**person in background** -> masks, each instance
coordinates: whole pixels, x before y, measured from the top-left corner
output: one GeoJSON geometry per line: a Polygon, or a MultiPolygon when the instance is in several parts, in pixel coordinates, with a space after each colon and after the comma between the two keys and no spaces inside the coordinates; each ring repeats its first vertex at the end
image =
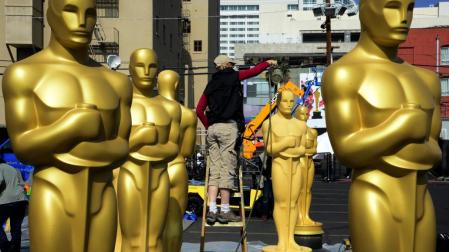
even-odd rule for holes
{"type": "Polygon", "coordinates": [[[241,220],[230,209],[229,203],[231,191],[238,189],[236,183],[236,174],[239,133],[242,133],[245,125],[243,111],[243,98],[241,81],[257,75],[270,66],[277,66],[277,60],[268,60],[258,64],[254,67],[248,70],[236,71],[233,68],[236,63],[228,57],[224,55],[219,55],[214,60],[217,70],[212,76],[212,78],[206,87],[197,105],[196,112],[198,117],[208,131],[206,140],[208,148],[210,165],[210,171],[208,192],[209,206],[209,211],[206,218],[208,223],[213,223],[218,220],[221,223],[236,222],[241,220]],[[219,215],[216,203],[217,194],[220,189],[221,199],[221,209],[219,215]]]}
{"type": "Polygon", "coordinates": [[[21,228],[22,222],[25,216],[28,201],[24,189],[25,184],[22,178],[20,171],[5,163],[0,156],[0,223],[4,224],[8,218],[10,219],[11,241],[8,241],[5,231],[1,227],[0,234],[0,251],[11,252],[20,252],[21,244],[21,228]]]}

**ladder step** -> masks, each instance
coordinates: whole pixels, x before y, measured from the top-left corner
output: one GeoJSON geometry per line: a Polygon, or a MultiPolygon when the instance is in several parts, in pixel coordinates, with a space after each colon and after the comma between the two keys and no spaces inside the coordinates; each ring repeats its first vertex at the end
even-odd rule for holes
{"type": "Polygon", "coordinates": [[[241,221],[239,222],[229,222],[226,224],[224,224],[217,222],[213,225],[210,225],[206,223],[206,226],[211,227],[243,227],[244,225],[245,224],[241,221]]]}

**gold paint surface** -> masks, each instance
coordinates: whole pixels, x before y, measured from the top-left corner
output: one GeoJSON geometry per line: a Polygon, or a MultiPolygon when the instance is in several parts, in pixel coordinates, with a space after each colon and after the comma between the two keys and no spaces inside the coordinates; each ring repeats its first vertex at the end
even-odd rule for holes
{"type": "MultiPolygon", "coordinates": [[[[165,224],[164,237],[164,251],[170,251],[177,252],[181,251],[183,226],[183,217],[187,206],[188,188],[188,176],[186,166],[185,158],[190,156],[194,153],[196,138],[197,115],[194,111],[177,103],[181,109],[181,119],[180,123],[178,145],[180,150],[175,159],[168,163],[168,172],[170,183],[170,195],[167,220],[165,224]]],[[[179,77],[177,73],[173,71],[165,71],[161,73],[164,78],[164,81],[159,81],[158,86],[159,94],[163,97],[171,101],[176,102],[176,94],[179,82],[179,77]]]]}
{"type": "Polygon", "coordinates": [[[441,160],[441,152],[437,142],[441,126],[439,101],[440,97],[440,84],[437,75],[431,71],[410,65],[396,56],[399,44],[405,41],[412,21],[414,0],[382,0],[376,1],[360,0],[360,18],[362,30],[359,42],[353,50],[327,69],[323,77],[323,96],[326,103],[326,121],[332,146],[339,160],[353,169],[353,178],[349,195],[349,218],[353,251],[358,252],[382,251],[415,252],[434,251],[436,230],[434,210],[424,173],[441,160]]]}
{"type": "Polygon", "coordinates": [[[298,200],[300,193],[301,185],[297,182],[300,182],[300,158],[305,155],[306,151],[305,147],[307,126],[305,122],[292,117],[291,113],[295,100],[295,95],[289,90],[284,90],[278,98],[278,111],[270,120],[266,120],[262,126],[263,138],[268,155],[273,156],[272,165],[272,176],[274,203],[274,209],[273,216],[278,237],[278,243],[274,246],[265,246],[261,251],[268,252],[274,251],[279,252],[308,251],[312,251],[311,248],[300,246],[294,241],[294,231],[298,216],[298,200]]]}
{"type": "MultiPolygon", "coordinates": [[[[130,72],[134,87],[131,111],[132,122],[131,133],[129,140],[130,146],[130,152],[128,160],[121,168],[118,177],[117,189],[119,216],[121,231],[121,251],[125,252],[132,251],[164,251],[162,238],[167,216],[169,201],[170,183],[166,165],[179,154],[179,132],[181,116],[181,109],[178,103],[161,96],[153,97],[152,93],[154,88],[157,71],[157,57],[154,50],[144,48],[135,50],[130,57],[130,72]]],[[[164,71],[159,74],[157,80],[159,86],[171,85],[170,81],[177,81],[171,72],[164,71]]]]}
{"type": "Polygon", "coordinates": [[[95,0],[50,0],[47,18],[52,31],[49,45],[43,50],[8,67],[3,79],[3,89],[7,127],[14,151],[21,161],[35,166],[33,181],[33,193],[30,200],[29,215],[31,248],[33,252],[88,251],[113,251],[116,232],[116,198],[112,185],[112,169],[118,167],[126,158],[128,151],[128,139],[130,123],[131,86],[126,75],[108,70],[88,57],[88,47],[96,21],[95,0]]]}
{"type": "MultiPolygon", "coordinates": [[[[301,185],[300,194],[298,201],[298,217],[295,228],[295,234],[304,235],[314,235],[323,233],[322,224],[311,219],[309,213],[311,204],[312,196],[311,190],[315,173],[315,166],[312,158],[317,152],[317,138],[318,134],[315,129],[307,127],[305,138],[305,155],[300,158],[300,180],[299,185],[301,185]]],[[[301,106],[297,108],[296,118],[301,121],[307,122],[309,112],[307,107],[301,106]]]]}

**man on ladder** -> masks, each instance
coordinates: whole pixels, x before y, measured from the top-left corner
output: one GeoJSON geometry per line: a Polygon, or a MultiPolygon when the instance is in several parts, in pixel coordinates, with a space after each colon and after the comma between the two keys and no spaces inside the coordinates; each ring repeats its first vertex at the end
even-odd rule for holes
{"type": "Polygon", "coordinates": [[[208,181],[208,195],[209,211],[206,217],[208,224],[212,224],[218,221],[221,223],[236,222],[240,221],[240,217],[236,216],[230,209],[229,200],[230,202],[231,191],[237,190],[236,179],[237,176],[236,169],[238,161],[239,135],[244,131],[243,98],[241,81],[254,76],[260,73],[268,67],[277,65],[277,60],[268,60],[257,65],[253,68],[247,70],[237,71],[233,69],[235,62],[225,55],[219,55],[214,60],[217,70],[203,92],[196,109],[198,117],[201,121],[208,131],[206,140],[209,155],[210,175],[208,181]],[[221,209],[219,213],[218,212],[216,201],[219,189],[220,190],[221,200],[221,209]]]}

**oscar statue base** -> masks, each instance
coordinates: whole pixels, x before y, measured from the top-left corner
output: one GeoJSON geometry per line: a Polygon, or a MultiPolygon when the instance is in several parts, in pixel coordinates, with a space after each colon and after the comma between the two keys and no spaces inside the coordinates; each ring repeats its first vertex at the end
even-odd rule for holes
{"type": "Polygon", "coordinates": [[[317,223],[317,225],[303,226],[296,226],[295,229],[295,241],[303,246],[309,247],[315,250],[316,249],[321,249],[322,247],[322,243],[323,233],[322,225],[321,223],[317,223]]]}
{"type": "Polygon", "coordinates": [[[312,119],[321,119],[322,118],[321,111],[314,111],[312,117],[312,119]]]}

